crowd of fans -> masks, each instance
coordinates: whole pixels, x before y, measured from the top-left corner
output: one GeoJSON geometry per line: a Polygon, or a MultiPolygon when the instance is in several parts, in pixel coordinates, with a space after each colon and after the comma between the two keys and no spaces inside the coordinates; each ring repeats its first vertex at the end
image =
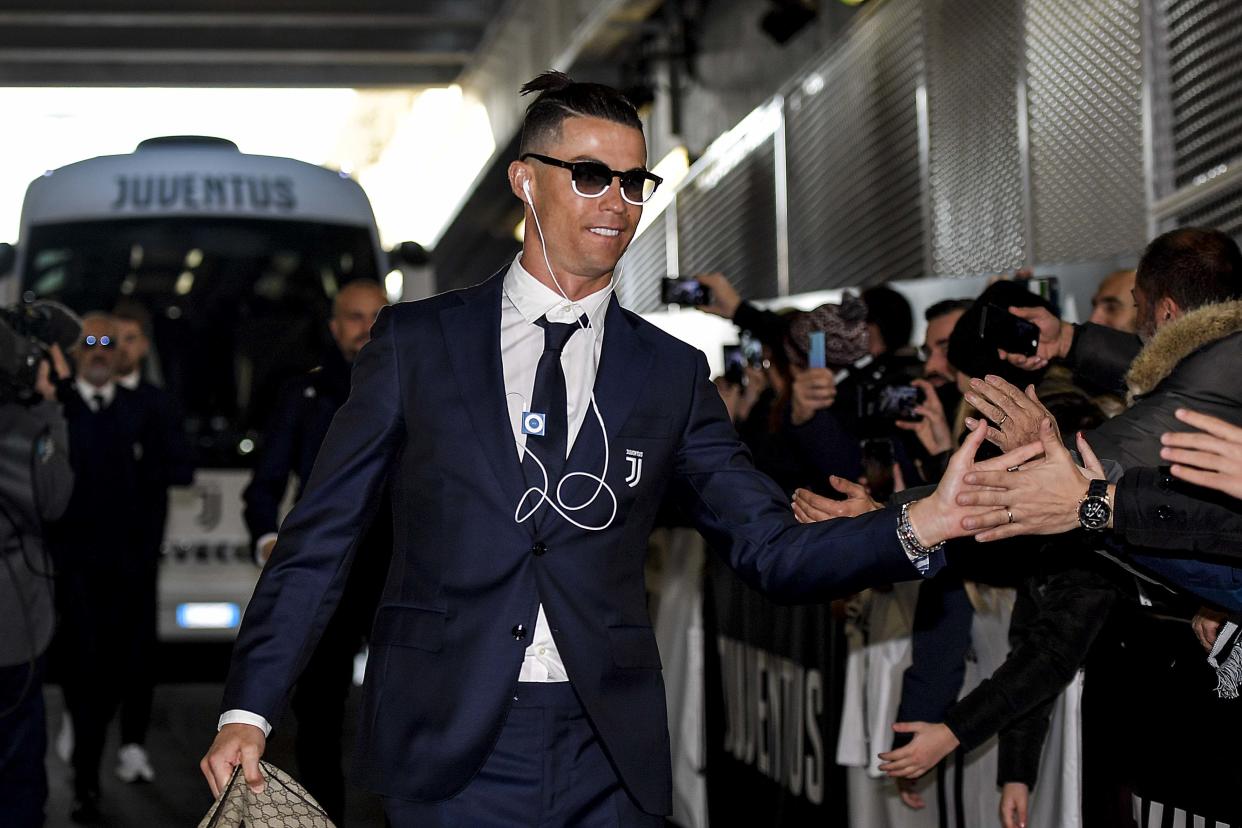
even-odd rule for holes
{"type": "MultiPolygon", "coordinates": [[[[937,483],[950,456],[978,421],[988,424],[988,453],[1009,458],[1009,471],[985,472],[966,482],[988,486],[960,502],[1004,507],[1002,525],[977,525],[975,539],[950,542],[945,570],[908,591],[871,591],[845,604],[855,625],[852,652],[894,646],[892,625],[877,621],[903,600],[908,622],[897,643],[906,658],[891,687],[869,672],[866,697],[881,708],[892,694],[896,711],[869,733],[871,775],[892,777],[895,788],[850,779],[851,815],[857,824],[947,824],[927,815],[929,770],[959,776],[956,807],[941,783],[938,802],[958,824],[995,824],[997,807],[1005,827],[1066,824],[1067,817],[1037,789],[1048,733],[1081,720],[1081,751],[1052,736],[1063,755],[1043,759],[1056,798],[1082,806],[1085,825],[1239,823],[1242,805],[1230,781],[1242,778],[1242,756],[1237,751],[1242,647],[1236,647],[1242,602],[1237,535],[1242,476],[1242,384],[1234,368],[1242,343],[1242,257],[1235,242],[1218,231],[1183,228],[1153,240],[1135,270],[1112,273],[1101,281],[1086,324],[1064,323],[1054,298],[1035,290],[1027,272],[996,280],[977,297],[942,301],[926,309],[926,341],[917,352],[910,347],[911,308],[897,291],[881,286],[807,313],[762,311],[739,296],[722,273],[699,276],[714,298],[703,310],[729,319],[763,346],[743,375],[718,378],[717,386],[756,463],[786,488],[803,523],[857,515],[937,483]],[[1009,353],[986,333],[998,310],[1038,328],[1030,353],[1009,353]],[[827,367],[808,367],[808,332],[825,331],[827,367]],[[871,403],[915,388],[917,404],[894,412],[871,403]],[[1063,796],[1067,766],[1075,794],[1063,796]]],[[[847,709],[845,718],[876,714],[847,709]]]]}
{"type": "MultiPolygon", "coordinates": [[[[881,285],[807,312],[773,313],[742,299],[723,273],[700,275],[712,298],[701,310],[733,321],[750,344],[745,366],[715,381],[728,411],[757,465],[785,489],[800,522],[830,521],[913,499],[936,483],[971,430],[986,424],[988,456],[1005,458],[1007,471],[976,471],[959,504],[1003,507],[1003,524],[977,519],[974,538],[949,543],[946,567],[932,579],[848,598],[849,679],[869,702],[849,710],[838,757],[851,767],[850,797],[853,825],[947,824],[950,800],[956,823],[1016,826],[1064,824],[1059,807],[1082,807],[1086,825],[1153,824],[1242,824],[1242,807],[1230,781],[1242,777],[1239,751],[1242,603],[1242,375],[1233,370],[1242,349],[1242,252],[1220,232],[1183,228],[1153,240],[1135,270],[1112,273],[1101,281],[1086,324],[1063,322],[1056,298],[1034,290],[1026,272],[994,281],[978,297],[943,300],[925,309],[925,342],[914,348],[912,307],[899,291],[881,285]],[[1007,352],[988,332],[998,313],[1036,337],[1024,352],[1007,352]],[[1065,741],[1081,719],[1081,767],[1065,765],[1078,749],[1065,741]],[[900,671],[872,670],[883,647],[900,671]],[[928,783],[937,767],[955,786],[928,783]],[[812,342],[822,336],[823,366],[812,342]]],[[[62,359],[40,378],[40,394],[64,407],[64,442],[77,484],[45,538],[56,566],[60,673],[69,716],[59,741],[75,779],[75,821],[99,819],[99,779],[106,729],[119,709],[122,737],[116,772],[126,782],[155,777],[143,745],[150,716],[155,638],[156,574],[170,486],[190,482],[193,462],[171,399],[142,375],[151,324],[139,307],[86,315],[72,373],[62,359]]],[[[385,297],[369,282],[341,291],[331,325],[335,344],[321,368],[285,387],[246,494],[246,516],[260,566],[270,552],[290,475],[304,483],[329,422],[349,392],[349,370],[385,297]]],[[[304,780],[338,821],[344,814],[340,727],[353,659],[369,626],[387,558],[375,554],[376,567],[358,573],[347,601],[293,697],[298,720],[333,722],[297,744],[304,780]]],[[[29,749],[39,756],[44,737],[32,731],[29,749]]],[[[381,535],[366,542],[387,551],[392,539],[381,535]]]]}

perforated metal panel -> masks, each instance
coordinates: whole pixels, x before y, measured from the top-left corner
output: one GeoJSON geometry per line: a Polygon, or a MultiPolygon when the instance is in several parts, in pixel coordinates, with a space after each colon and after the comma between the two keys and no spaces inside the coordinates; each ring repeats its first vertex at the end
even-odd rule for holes
{"type": "Polygon", "coordinates": [[[665,211],[647,228],[632,241],[620,264],[617,291],[622,306],[637,313],[646,313],[659,309],[660,282],[667,272],[666,223],[669,211],[665,211]]]}
{"type": "Polygon", "coordinates": [[[788,178],[790,289],[793,293],[919,277],[924,271],[924,241],[916,95],[922,69],[921,9],[918,0],[890,0],[854,28],[849,37],[803,77],[786,95],[785,124],[788,178]]]}
{"type": "Polygon", "coordinates": [[[723,271],[743,297],[772,297],[777,295],[774,140],[770,135],[741,158],[732,158],[721,175],[697,175],[678,192],[676,214],[680,276],[689,276],[698,272],[723,271]]]}
{"type": "Polygon", "coordinates": [[[1139,0],[1026,0],[1025,51],[1031,199],[1035,260],[1061,262],[1080,261],[1139,251],[1145,243],[1146,227],[1142,113],[1142,24],[1139,0]]]}
{"type": "Polygon", "coordinates": [[[1021,3],[1004,0],[926,0],[927,85],[929,104],[929,147],[928,158],[932,272],[936,275],[960,275],[1002,271],[1022,265],[1026,256],[1025,204],[1018,114],[1018,89],[1022,48],[1021,3]]]}
{"type": "Polygon", "coordinates": [[[1163,55],[1167,62],[1168,92],[1170,97],[1165,112],[1172,141],[1173,186],[1178,187],[1188,185],[1223,164],[1242,161],[1242,4],[1234,0],[1157,0],[1158,31],[1163,40],[1163,55]]]}

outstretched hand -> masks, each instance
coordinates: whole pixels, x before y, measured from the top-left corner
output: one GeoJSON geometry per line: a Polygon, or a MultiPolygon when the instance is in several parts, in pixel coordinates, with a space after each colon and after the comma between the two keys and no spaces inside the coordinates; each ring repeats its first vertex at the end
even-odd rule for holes
{"type": "Polygon", "coordinates": [[[1199,432],[1168,432],[1162,436],[1161,458],[1172,463],[1171,474],[1192,484],[1211,488],[1242,500],[1242,429],[1218,418],[1182,408],[1175,413],[1178,419],[1199,430],[1199,432]]]}
{"type": "Polygon", "coordinates": [[[977,488],[959,495],[958,502],[964,506],[998,506],[1000,511],[967,519],[968,527],[978,531],[976,539],[983,542],[998,540],[1019,535],[1042,535],[1059,534],[1079,527],[1078,505],[1086,494],[1090,479],[1105,479],[1101,464],[1082,435],[1078,435],[1077,442],[1087,468],[1079,468],[1053,429],[1051,421],[1046,419],[1041,423],[1038,442],[1013,451],[999,459],[1008,464],[1002,470],[976,471],[966,475],[966,482],[977,488]]]}
{"type": "Polygon", "coordinates": [[[802,523],[814,523],[844,517],[853,517],[872,511],[881,509],[882,505],[873,499],[865,486],[834,475],[829,478],[829,482],[833,489],[845,495],[845,500],[836,500],[819,495],[805,489],[795,489],[792,505],[795,516],[802,523]]]}
{"type": "Polygon", "coordinates": [[[891,777],[911,779],[918,778],[935,766],[946,756],[956,749],[960,743],[948,726],[942,723],[913,722],[893,724],[893,731],[900,733],[913,733],[914,737],[908,744],[900,748],[879,754],[879,758],[885,761],[878,768],[891,777]]]}
{"type": "Polygon", "coordinates": [[[910,505],[908,513],[911,524],[921,544],[930,547],[947,540],[972,535],[980,529],[970,522],[994,520],[997,512],[1003,517],[1004,510],[990,505],[965,505],[959,502],[960,496],[978,489],[976,485],[967,482],[967,478],[973,473],[999,468],[996,460],[976,462],[975,457],[986,437],[986,428],[977,423],[971,433],[951,458],[939,485],[931,495],[910,505]]]}
{"type": "MultiPolygon", "coordinates": [[[[1051,419],[1055,434],[1059,433],[1055,418],[1039,399],[1033,385],[1028,385],[1025,392],[997,375],[987,375],[985,379],[972,379],[970,383],[971,391],[965,394],[966,400],[994,425],[988,425],[988,440],[1005,452],[1027,445],[1039,439],[1039,427],[1043,419],[1051,419]]],[[[973,418],[967,418],[968,425],[973,425],[973,418]]]]}

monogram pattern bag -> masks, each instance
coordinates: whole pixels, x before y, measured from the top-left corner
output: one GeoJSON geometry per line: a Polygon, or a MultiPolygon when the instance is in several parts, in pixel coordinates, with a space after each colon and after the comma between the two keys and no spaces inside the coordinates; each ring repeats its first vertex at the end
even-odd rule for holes
{"type": "Polygon", "coordinates": [[[199,824],[198,828],[336,828],[328,816],[307,791],[287,774],[269,763],[260,761],[260,769],[266,781],[266,786],[262,794],[254,794],[246,784],[240,766],[236,767],[222,795],[199,824]]]}

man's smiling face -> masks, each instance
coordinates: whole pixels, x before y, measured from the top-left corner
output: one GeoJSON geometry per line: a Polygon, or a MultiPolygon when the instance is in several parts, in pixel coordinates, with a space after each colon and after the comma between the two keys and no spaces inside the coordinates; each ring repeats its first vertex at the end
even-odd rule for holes
{"type": "MultiPolygon", "coordinates": [[[[611,274],[632,239],[642,213],[642,207],[628,203],[621,197],[619,182],[614,178],[605,194],[595,198],[580,197],[573,189],[570,170],[529,159],[531,193],[554,272],[590,280],[611,274]]],[[[646,160],[645,140],[641,131],[606,119],[575,116],[562,121],[559,136],[535,151],[567,162],[596,161],[614,170],[625,171],[644,167],[646,160]]],[[[528,222],[527,235],[536,232],[532,222],[528,222]]]]}

